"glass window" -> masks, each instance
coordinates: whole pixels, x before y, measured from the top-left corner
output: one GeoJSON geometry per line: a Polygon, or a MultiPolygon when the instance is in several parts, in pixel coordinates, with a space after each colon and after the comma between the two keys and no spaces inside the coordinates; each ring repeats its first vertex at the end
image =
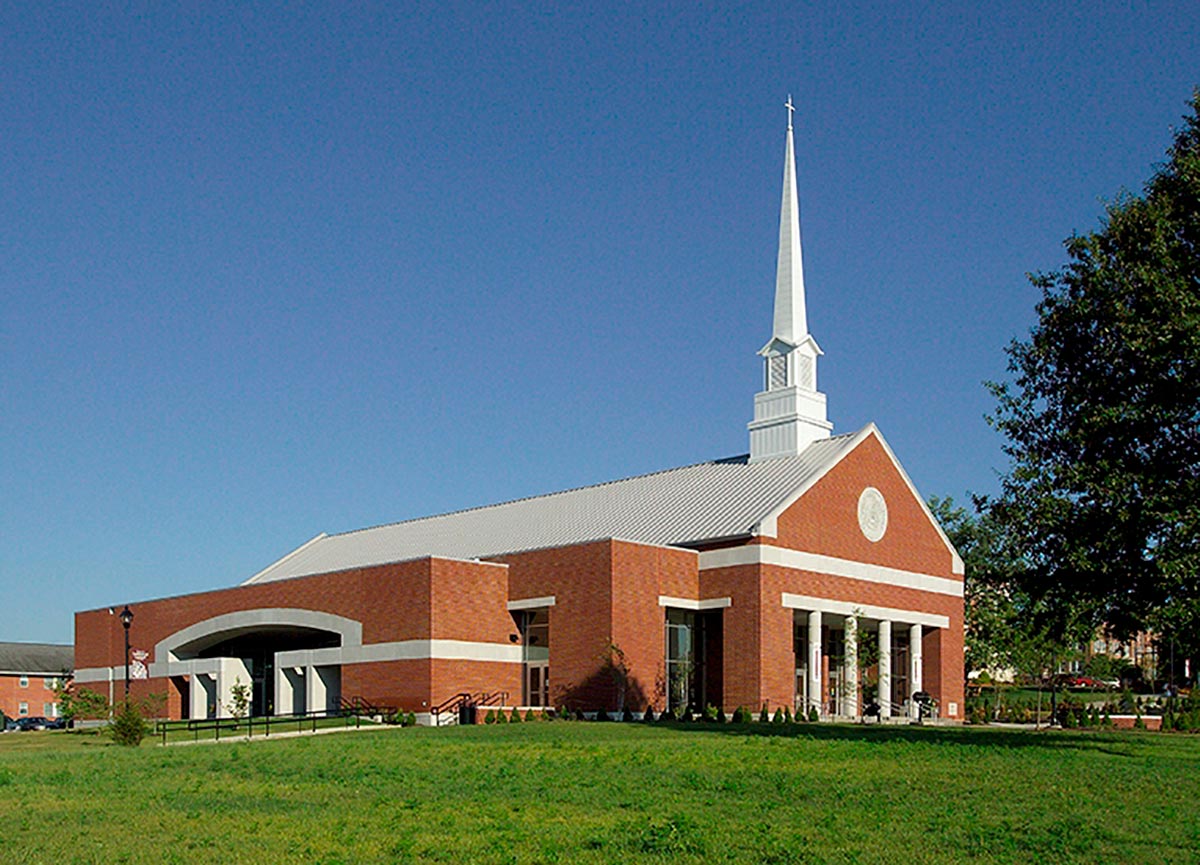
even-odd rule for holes
{"type": "Polygon", "coordinates": [[[29,680],[27,676],[20,676],[19,681],[19,687],[23,688],[27,688],[29,684],[29,680]]]}
{"type": "Polygon", "coordinates": [[[18,714],[21,716],[27,716],[29,713],[28,702],[19,702],[18,714]]]}
{"type": "Polygon", "coordinates": [[[58,714],[58,704],[53,702],[47,702],[43,704],[43,716],[50,718],[55,718],[58,714]]]}
{"type": "Polygon", "coordinates": [[[547,607],[525,612],[521,626],[523,650],[526,661],[543,661],[549,659],[549,611],[547,607]]]}
{"type": "Polygon", "coordinates": [[[666,646],[667,702],[670,709],[682,711],[691,704],[694,694],[694,675],[696,666],[695,645],[695,612],[676,609],[668,609],[666,615],[666,646]]]}

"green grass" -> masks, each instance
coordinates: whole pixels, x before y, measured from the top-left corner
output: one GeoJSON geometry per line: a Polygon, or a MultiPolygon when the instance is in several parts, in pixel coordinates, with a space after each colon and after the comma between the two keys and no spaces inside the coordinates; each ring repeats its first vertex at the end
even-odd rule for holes
{"type": "Polygon", "coordinates": [[[1200,862],[1200,737],[1127,733],[1047,733],[965,728],[698,725],[685,727],[556,722],[457,729],[399,729],[200,746],[119,748],[98,737],[46,732],[0,736],[0,831],[7,861],[24,862],[542,862],[1077,862],[1200,862]]]}

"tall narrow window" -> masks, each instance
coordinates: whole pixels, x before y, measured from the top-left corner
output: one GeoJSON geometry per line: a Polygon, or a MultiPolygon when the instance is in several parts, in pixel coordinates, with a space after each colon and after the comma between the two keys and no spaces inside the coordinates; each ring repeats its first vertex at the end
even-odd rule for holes
{"type": "Polygon", "coordinates": [[[666,615],[666,650],[667,708],[679,712],[684,711],[693,701],[695,686],[696,659],[695,632],[695,614],[688,610],[668,609],[666,615]]]}

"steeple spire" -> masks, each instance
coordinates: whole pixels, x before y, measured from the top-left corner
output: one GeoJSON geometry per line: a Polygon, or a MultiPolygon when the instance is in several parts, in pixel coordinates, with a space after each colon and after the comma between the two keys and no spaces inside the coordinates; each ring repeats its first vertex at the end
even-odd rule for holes
{"type": "Polygon", "coordinates": [[[800,454],[812,442],[829,436],[833,425],[826,419],[826,396],[817,391],[816,366],[821,350],[808,331],[803,274],[792,118],[795,108],[789,95],[785,106],[788,112],[772,338],[758,353],[764,357],[764,390],[756,395],[754,420],[749,424],[752,462],[800,454]]]}
{"type": "Polygon", "coordinates": [[[807,328],[797,186],[794,164],[795,164],[792,116],[795,109],[789,93],[787,102],[788,120],[780,222],[774,314],[774,337],[794,345],[808,335],[807,328]]]}

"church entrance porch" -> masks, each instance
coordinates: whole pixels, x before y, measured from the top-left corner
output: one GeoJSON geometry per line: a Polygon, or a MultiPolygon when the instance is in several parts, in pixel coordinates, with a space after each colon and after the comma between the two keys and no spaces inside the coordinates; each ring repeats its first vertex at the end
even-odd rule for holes
{"type": "Polygon", "coordinates": [[[917,718],[918,709],[912,695],[923,690],[924,662],[922,648],[926,633],[933,628],[948,627],[948,621],[930,614],[784,595],[785,606],[793,608],[794,711],[800,716],[854,719],[868,715],[881,719],[917,718]]]}

